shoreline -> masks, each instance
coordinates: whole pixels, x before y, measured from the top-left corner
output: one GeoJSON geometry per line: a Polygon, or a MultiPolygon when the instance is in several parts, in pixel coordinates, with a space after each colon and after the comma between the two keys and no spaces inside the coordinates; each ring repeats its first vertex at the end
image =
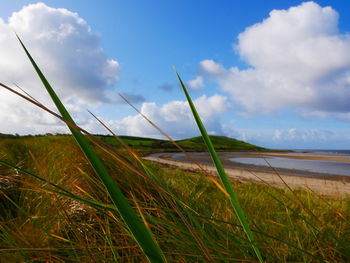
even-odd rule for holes
{"type": "MultiPolygon", "coordinates": [[[[270,167],[266,167],[254,165],[243,164],[226,160],[232,156],[232,154],[241,156],[252,155],[261,155],[261,153],[248,153],[238,152],[230,153],[224,152],[219,154],[228,176],[243,182],[254,182],[282,188],[287,188],[283,181],[291,188],[294,189],[302,188],[322,195],[338,197],[346,197],[350,196],[350,176],[345,176],[325,174],[304,171],[285,169],[271,169],[270,167]]],[[[180,160],[172,157],[177,153],[160,153],[148,155],[144,159],[167,165],[172,165],[187,170],[200,170],[200,168],[194,163],[187,160],[180,160]]],[[[190,156],[206,170],[215,176],[217,176],[216,170],[209,157],[208,153],[199,153],[199,156],[190,156]]],[[[288,157],[289,159],[289,154],[273,153],[263,153],[263,155],[270,155],[288,157]]],[[[311,155],[304,158],[298,155],[298,159],[309,159],[311,155]]],[[[326,156],[322,156],[321,155],[322,160],[329,160],[326,156]]],[[[313,156],[310,158],[319,158],[320,156],[313,156]]],[[[339,159],[344,157],[339,156],[339,159]]]]}

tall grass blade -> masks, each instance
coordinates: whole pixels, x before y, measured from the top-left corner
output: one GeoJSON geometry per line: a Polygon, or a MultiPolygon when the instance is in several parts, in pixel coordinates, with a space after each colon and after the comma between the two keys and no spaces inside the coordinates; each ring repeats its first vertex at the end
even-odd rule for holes
{"type": "MultiPolygon", "coordinates": [[[[167,199],[171,197],[173,199],[169,201],[173,206],[182,220],[188,228],[194,238],[205,255],[208,261],[213,262],[213,260],[208,250],[203,243],[196,232],[182,213],[177,207],[174,203],[178,203],[190,210],[192,210],[191,208],[177,198],[177,196],[169,189],[168,185],[163,182],[160,178],[154,175],[153,173],[142,160],[142,158],[129,146],[120,138],[106,125],[97,117],[93,113],[89,111],[90,114],[104,127],[112,134],[114,138],[118,140],[123,146],[141,165],[144,169],[147,175],[152,178],[155,182],[159,183],[162,187],[155,186],[161,191],[166,194],[165,197],[167,199]]],[[[124,97],[121,97],[125,100],[129,103],[124,97]]],[[[140,213],[141,217],[143,215],[140,213]]]]}
{"type": "Polygon", "coordinates": [[[252,246],[259,261],[263,262],[262,256],[254,238],[253,234],[249,226],[247,219],[238,199],[232,187],[231,183],[217,154],[206,130],[194,105],[194,104],[180,76],[176,70],[174,70],[179,80],[188,102],[198,127],[201,133],[203,139],[208,149],[219,175],[222,182],[223,186],[229,195],[229,198],[232,205],[245,232],[252,246]]]}
{"type": "MultiPolygon", "coordinates": [[[[166,261],[164,256],[160,248],[153,238],[151,234],[144,224],[141,221],[129,203],[117,184],[112,178],[104,165],[85,137],[76,129],[70,126],[68,126],[72,134],[94,170],[106,187],[111,199],[117,208],[121,217],[123,218],[131,233],[143,251],[148,260],[152,262],[162,262],[166,261]]],[[[19,37],[17,36],[18,39],[30,61],[50,96],[64,119],[71,123],[75,124],[72,118],[47,80],[28,51],[19,37]]]]}
{"type": "Polygon", "coordinates": [[[122,95],[120,94],[118,95],[129,105],[139,114],[152,126],[164,136],[176,147],[186,156],[186,158],[196,165],[219,189],[226,195],[228,196],[227,192],[226,191],[209,172],[202,167],[199,162],[198,162],[194,159],[175,141],[164,131],[147,117],[122,95]]]}

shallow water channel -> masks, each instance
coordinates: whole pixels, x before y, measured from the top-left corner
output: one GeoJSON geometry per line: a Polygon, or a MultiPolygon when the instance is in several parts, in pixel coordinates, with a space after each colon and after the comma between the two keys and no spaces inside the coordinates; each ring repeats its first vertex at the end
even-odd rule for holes
{"type": "Polygon", "coordinates": [[[248,164],[262,166],[269,166],[269,163],[273,167],[277,168],[294,169],[303,171],[307,171],[319,173],[332,174],[350,176],[350,163],[348,162],[327,161],[321,160],[316,160],[294,159],[282,157],[267,157],[263,158],[229,158],[230,161],[248,164]]]}
{"type": "MultiPolygon", "coordinates": [[[[350,176],[350,162],[323,160],[300,159],[288,158],[289,153],[285,153],[284,157],[264,155],[264,158],[257,156],[262,154],[232,152],[232,154],[227,152],[224,154],[218,153],[224,159],[232,162],[233,167],[234,163],[238,163],[247,165],[268,167],[269,166],[277,168],[317,173],[333,175],[337,175],[350,176]]],[[[293,152],[289,155],[303,155],[322,156],[326,157],[343,156],[350,161],[350,151],[344,151],[340,152],[332,151],[310,151],[306,152],[293,152]]],[[[210,163],[210,158],[208,153],[200,152],[190,152],[189,154],[196,159],[200,161],[206,160],[210,163]],[[202,158],[206,156],[208,158],[202,158]]],[[[183,161],[187,161],[187,158],[181,153],[170,153],[171,158],[183,161]]],[[[160,154],[155,154],[152,156],[160,156],[165,153],[160,154]]]]}

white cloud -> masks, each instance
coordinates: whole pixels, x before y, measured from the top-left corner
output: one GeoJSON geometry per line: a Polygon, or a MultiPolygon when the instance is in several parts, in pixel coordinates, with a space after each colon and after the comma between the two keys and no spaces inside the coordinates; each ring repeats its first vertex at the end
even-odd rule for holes
{"type": "Polygon", "coordinates": [[[202,60],[200,64],[203,70],[207,73],[211,75],[219,76],[226,73],[226,71],[223,66],[219,64],[212,60],[202,60]]]}
{"type": "MultiPolygon", "coordinates": [[[[143,103],[141,110],[142,113],[164,130],[175,139],[197,136],[199,133],[190,110],[188,103],[185,101],[172,101],[159,107],[154,103],[143,103]]],[[[206,126],[207,130],[212,134],[222,134],[220,120],[219,116],[228,110],[230,106],[227,102],[227,97],[219,95],[214,95],[210,97],[204,95],[194,100],[197,110],[206,126]]],[[[108,124],[119,134],[125,134],[137,136],[161,138],[161,136],[141,115],[132,115],[117,121],[109,121],[108,124]]]]}
{"type": "MultiPolygon", "coordinates": [[[[110,89],[117,81],[119,72],[119,63],[113,59],[109,59],[100,45],[100,36],[92,31],[88,24],[78,14],[65,9],[52,8],[42,3],[27,5],[19,11],[12,14],[8,21],[0,20],[0,81],[12,85],[13,82],[17,83],[44,104],[48,104],[50,100],[14,34],[14,31],[19,35],[42,70],[59,95],[75,114],[84,105],[97,105],[103,102],[111,102],[110,89]]],[[[0,89],[0,112],[1,132],[12,132],[33,133],[59,131],[65,130],[61,124],[43,112],[30,105],[7,91],[0,89]]]]}
{"type": "Polygon", "coordinates": [[[247,28],[238,37],[238,42],[235,48],[243,60],[249,64],[250,68],[243,70],[236,67],[226,68],[212,60],[205,60],[200,63],[205,75],[218,83],[222,90],[230,94],[233,101],[243,106],[246,111],[251,113],[256,112],[268,113],[274,110],[278,109],[295,107],[311,111],[345,113],[350,112],[350,106],[349,102],[350,96],[350,33],[340,34],[338,27],[338,13],[330,7],[322,7],[313,2],[307,2],[295,7],[291,7],[287,10],[271,10],[269,17],[261,22],[247,28]]]}
{"type": "Polygon", "coordinates": [[[289,142],[292,141],[299,142],[297,141],[308,142],[313,142],[328,141],[334,137],[334,133],[331,131],[323,129],[315,128],[311,129],[301,128],[291,128],[287,129],[277,129],[275,130],[273,135],[272,140],[277,141],[289,142]]]}
{"type": "Polygon", "coordinates": [[[188,86],[193,89],[198,89],[196,90],[203,88],[204,84],[204,81],[202,76],[197,76],[196,78],[187,82],[188,86]]]}
{"type": "Polygon", "coordinates": [[[240,127],[239,124],[235,125],[226,125],[224,124],[222,128],[224,132],[227,136],[248,142],[260,146],[271,148],[296,149],[315,149],[319,148],[332,149],[330,148],[339,149],[348,147],[349,139],[348,132],[344,129],[331,130],[327,128],[306,128],[296,127],[277,129],[268,127],[268,128],[263,127],[258,129],[240,127]]]}

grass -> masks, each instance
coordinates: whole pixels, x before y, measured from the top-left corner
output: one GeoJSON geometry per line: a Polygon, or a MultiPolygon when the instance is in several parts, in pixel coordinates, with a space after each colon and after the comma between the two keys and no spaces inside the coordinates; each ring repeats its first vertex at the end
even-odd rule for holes
{"type": "MultiPolygon", "coordinates": [[[[162,152],[179,151],[179,149],[172,143],[166,140],[155,139],[139,137],[129,136],[118,136],[126,143],[132,147],[136,147],[138,151],[153,152],[162,152]]],[[[223,136],[217,136],[211,135],[210,137],[217,151],[266,151],[270,149],[268,149],[244,142],[236,139],[230,138],[223,136]]],[[[188,152],[195,151],[206,151],[206,146],[201,136],[180,140],[177,140],[176,143],[188,152]]],[[[117,146],[117,147],[121,146],[121,143],[117,141],[111,136],[101,136],[97,136],[105,142],[111,145],[117,146]]]]}
{"type": "Polygon", "coordinates": [[[97,153],[93,149],[89,141],[78,128],[74,122],[74,121],[51,86],[18,36],[17,37],[31,63],[58,110],[65,121],[73,136],[95,173],[103,183],[117,211],[116,215],[121,216],[125,222],[130,233],[138,243],[148,260],[152,262],[164,262],[166,261],[163,254],[156,241],[153,237],[151,231],[147,227],[146,222],[142,222],[131,206],[116,182],[110,175],[104,164],[97,153]]]}
{"type": "Polygon", "coordinates": [[[198,127],[212,159],[222,183],[222,185],[226,192],[228,197],[241,225],[247,236],[250,242],[259,261],[259,262],[263,262],[262,256],[249,225],[244,211],[241,206],[240,202],[230,181],[227,175],[219,157],[217,154],[212,142],[206,130],[187,90],[182,80],[177,72],[176,73],[186,97],[198,127]]]}
{"type": "MultiPolygon", "coordinates": [[[[170,152],[179,151],[179,149],[173,144],[167,140],[158,139],[141,137],[133,136],[124,136],[122,135],[118,137],[130,147],[136,148],[139,153],[156,152],[170,152]]],[[[229,152],[238,151],[270,151],[272,150],[258,146],[235,139],[223,136],[210,135],[209,136],[215,147],[216,151],[231,151],[229,152]]],[[[174,141],[185,150],[188,152],[206,151],[206,146],[201,136],[191,138],[174,141]]],[[[115,147],[120,147],[123,145],[111,135],[95,135],[95,137],[108,144],[115,147]]],[[[0,139],[6,139],[4,138],[14,139],[19,138],[19,136],[8,134],[0,134],[0,139]]],[[[22,138],[24,137],[28,138],[33,137],[52,136],[52,134],[48,134],[46,135],[34,135],[21,136],[22,138]]],[[[64,134],[59,134],[56,136],[68,136],[70,135],[64,134]]]]}
{"type": "MultiPolygon", "coordinates": [[[[125,223],[107,210],[93,207],[56,193],[46,191],[47,185],[34,178],[23,176],[19,191],[11,197],[27,214],[22,213],[12,204],[4,200],[0,223],[0,262],[24,262],[37,259],[46,260],[50,262],[137,262],[144,261],[145,257],[127,230],[125,223]],[[43,229],[47,230],[60,238],[49,236],[43,229]]],[[[199,172],[184,171],[176,168],[147,163],[149,169],[167,185],[176,198],[176,207],[146,178],[140,178],[126,169],[119,167],[109,157],[104,158],[112,176],[118,183],[132,206],[140,209],[163,252],[170,262],[208,262],[189,229],[192,226],[209,252],[213,260],[219,262],[232,260],[254,262],[255,257],[226,196],[206,177],[199,172]],[[189,222],[189,227],[180,217],[180,211],[189,222]]],[[[342,262],[348,261],[350,204],[350,200],[323,197],[301,190],[295,193],[312,212],[314,216],[309,213],[295,200],[295,196],[289,191],[252,183],[242,184],[233,180],[232,182],[266,262],[313,262],[317,261],[342,262]]],[[[88,198],[102,203],[112,205],[103,186],[93,174],[92,170],[72,138],[68,136],[50,136],[46,137],[20,138],[16,140],[1,139],[0,144],[1,154],[7,153],[7,159],[84,198],[88,198]],[[12,149],[21,149],[17,153],[12,149]]],[[[5,167],[0,167],[11,175],[14,171],[5,167]]]]}
{"type": "Polygon", "coordinates": [[[161,166],[144,161],[127,145],[131,143],[142,152],[151,149],[168,149],[168,142],[158,140],[125,138],[126,144],[112,143],[110,137],[94,137],[77,126],[23,45],[23,47],[62,116],[56,114],[30,98],[13,90],[5,85],[1,85],[64,121],[70,128],[73,136],[23,137],[0,135],[0,182],[12,183],[12,188],[0,190],[0,208],[2,212],[0,216],[0,258],[1,262],[156,262],[256,262],[256,260],[270,262],[346,262],[350,260],[349,231],[350,201],[346,199],[327,198],[304,191],[289,191],[252,183],[242,184],[227,177],[213,147],[212,142],[221,150],[235,149],[266,150],[243,142],[220,137],[209,137],[206,132],[184,86],[183,88],[201,132],[203,136],[177,142],[189,150],[201,150],[208,147],[223,185],[213,184],[214,179],[204,173],[179,170],[173,167],[161,166]]]}

